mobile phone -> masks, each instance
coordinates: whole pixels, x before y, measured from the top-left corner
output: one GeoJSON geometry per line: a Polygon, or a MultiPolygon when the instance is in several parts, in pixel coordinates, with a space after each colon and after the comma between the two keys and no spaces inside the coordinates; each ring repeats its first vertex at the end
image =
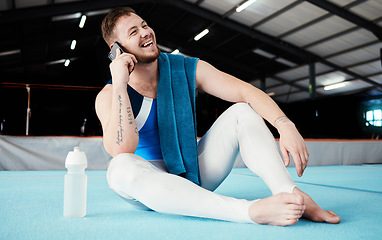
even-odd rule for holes
{"type": "MultiPolygon", "coordinates": [[[[117,52],[116,53],[117,49],[120,49],[121,53],[121,54],[125,52],[118,42],[115,42],[113,45],[113,46],[108,56],[111,61],[112,61],[116,58],[117,52]]],[[[132,70],[128,73],[131,74],[134,69],[135,65],[132,70]]]]}
{"type": "Polygon", "coordinates": [[[108,56],[111,61],[112,61],[116,58],[117,52],[116,53],[117,49],[120,49],[121,53],[121,54],[125,52],[122,48],[118,42],[115,42],[113,45],[113,46],[108,56]]]}

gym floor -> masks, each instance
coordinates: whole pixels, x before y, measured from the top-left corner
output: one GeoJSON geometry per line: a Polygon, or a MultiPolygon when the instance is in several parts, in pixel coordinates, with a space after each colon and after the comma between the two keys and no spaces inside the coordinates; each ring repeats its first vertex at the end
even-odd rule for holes
{"type": "MultiPolygon", "coordinates": [[[[330,238],[339,239],[376,239],[381,237],[382,228],[382,165],[363,165],[343,166],[336,165],[332,166],[312,166],[308,167],[303,177],[298,178],[293,167],[287,168],[299,188],[308,193],[322,208],[335,211],[342,219],[341,224],[313,223],[302,218],[296,225],[285,227],[268,226],[255,224],[240,224],[208,219],[163,214],[152,211],[142,211],[133,208],[109,189],[106,180],[106,171],[86,171],[88,178],[87,214],[85,218],[73,219],[63,217],[63,196],[65,171],[0,171],[0,239],[274,239],[278,238],[287,239],[326,239],[330,238]]],[[[235,168],[225,181],[216,191],[221,194],[238,198],[252,199],[270,197],[270,192],[262,180],[246,168],[235,168]]]]}

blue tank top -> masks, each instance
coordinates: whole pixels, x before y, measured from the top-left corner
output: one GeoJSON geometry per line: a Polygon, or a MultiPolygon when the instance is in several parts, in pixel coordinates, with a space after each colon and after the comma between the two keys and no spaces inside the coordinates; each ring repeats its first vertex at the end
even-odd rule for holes
{"type": "Polygon", "coordinates": [[[139,142],[135,154],[147,160],[163,159],[160,144],[158,127],[157,112],[157,100],[144,97],[142,105],[140,111],[135,119],[137,126],[139,134],[139,142]]]}

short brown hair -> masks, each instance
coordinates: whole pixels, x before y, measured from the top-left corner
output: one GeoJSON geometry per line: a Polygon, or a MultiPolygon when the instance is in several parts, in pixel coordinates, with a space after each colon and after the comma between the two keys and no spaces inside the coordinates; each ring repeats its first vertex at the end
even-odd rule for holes
{"type": "Polygon", "coordinates": [[[128,7],[119,7],[114,9],[106,15],[102,22],[101,28],[103,37],[108,46],[112,45],[114,43],[115,39],[114,29],[117,22],[121,17],[125,16],[129,16],[133,13],[136,14],[136,13],[132,8],[128,7]]]}

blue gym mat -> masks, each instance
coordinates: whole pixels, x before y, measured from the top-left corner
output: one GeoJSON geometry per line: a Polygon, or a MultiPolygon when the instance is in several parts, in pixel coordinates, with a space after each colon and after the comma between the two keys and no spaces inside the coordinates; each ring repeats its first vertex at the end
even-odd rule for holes
{"type": "MultiPolygon", "coordinates": [[[[63,196],[65,171],[0,171],[0,239],[122,239],[257,239],[382,239],[382,165],[364,165],[360,166],[326,166],[308,167],[303,177],[297,177],[294,168],[287,168],[298,187],[309,194],[323,208],[335,211],[342,219],[341,224],[313,223],[302,218],[295,226],[281,227],[252,224],[240,224],[208,219],[163,214],[152,211],[146,211],[136,210],[115,194],[108,188],[105,171],[87,171],[88,185],[87,216],[80,219],[68,219],[63,216],[63,196]]],[[[262,198],[270,196],[270,192],[261,179],[245,168],[235,168],[226,180],[217,190],[219,194],[248,199],[262,198]]]]}

